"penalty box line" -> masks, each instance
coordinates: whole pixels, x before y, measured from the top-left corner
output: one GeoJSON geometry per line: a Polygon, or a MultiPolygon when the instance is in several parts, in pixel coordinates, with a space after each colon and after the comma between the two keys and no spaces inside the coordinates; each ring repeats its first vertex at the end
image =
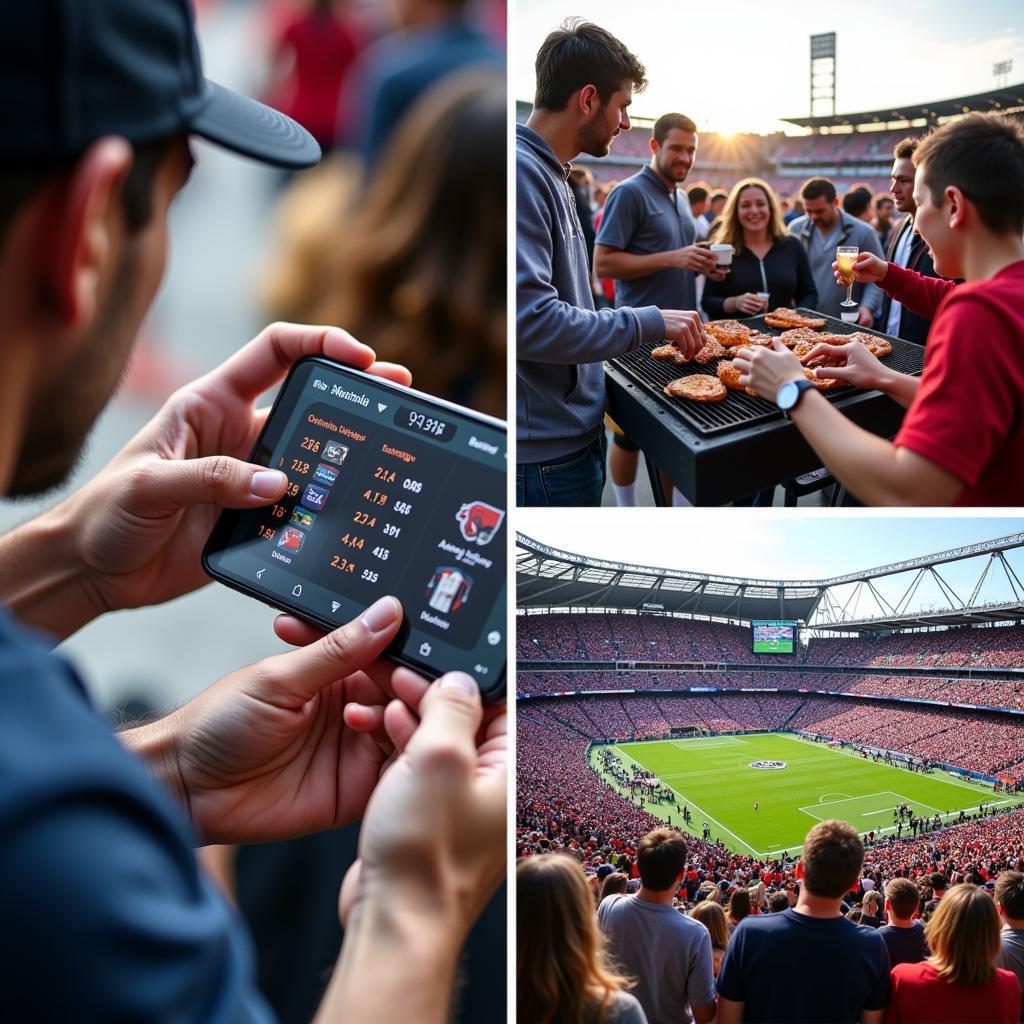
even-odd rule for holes
{"type": "MultiPolygon", "coordinates": [[[[669,788],[688,805],[693,807],[707,819],[715,824],[724,832],[731,836],[755,857],[761,857],[762,855],[735,833],[705,811],[691,799],[671,785],[669,783],[669,788]]],[[[639,767],[645,771],[651,771],[625,751],[620,748],[616,747],[618,751],[639,767]]]]}

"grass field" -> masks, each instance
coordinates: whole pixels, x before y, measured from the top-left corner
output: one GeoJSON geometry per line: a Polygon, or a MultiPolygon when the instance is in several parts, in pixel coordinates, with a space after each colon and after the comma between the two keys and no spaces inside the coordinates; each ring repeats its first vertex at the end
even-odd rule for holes
{"type": "MultiPolygon", "coordinates": [[[[629,771],[636,763],[653,773],[678,794],[680,805],[686,804],[694,818],[687,828],[699,837],[705,820],[710,824],[712,838],[739,852],[760,856],[781,851],[799,852],[805,834],[817,821],[834,818],[848,821],[862,834],[872,830],[894,833],[893,808],[906,801],[917,816],[977,811],[980,802],[1006,807],[1024,803],[1024,798],[993,794],[989,787],[956,779],[943,771],[925,775],[867,760],[851,752],[836,750],[786,734],[748,734],[679,740],[625,743],[610,748],[629,771]],[[751,762],[762,760],[784,761],[785,769],[752,769],[751,762]]],[[[681,815],[666,804],[648,804],[646,810],[681,826],[681,815]]],[[[596,767],[598,747],[594,747],[590,756],[596,767]]]]}

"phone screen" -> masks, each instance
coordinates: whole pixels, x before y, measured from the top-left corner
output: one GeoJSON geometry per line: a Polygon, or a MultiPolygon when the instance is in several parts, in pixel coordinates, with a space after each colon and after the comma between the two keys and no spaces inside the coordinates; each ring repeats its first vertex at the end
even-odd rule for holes
{"type": "Polygon", "coordinates": [[[314,356],[298,362],[284,383],[250,461],[284,471],[290,483],[283,499],[267,508],[223,512],[204,551],[204,568],[216,579],[329,629],[356,617],[379,596],[391,593],[401,600],[405,613],[402,627],[387,655],[431,677],[456,669],[476,677],[485,698],[494,700],[503,693],[506,661],[506,429],[503,423],[314,356]]]}

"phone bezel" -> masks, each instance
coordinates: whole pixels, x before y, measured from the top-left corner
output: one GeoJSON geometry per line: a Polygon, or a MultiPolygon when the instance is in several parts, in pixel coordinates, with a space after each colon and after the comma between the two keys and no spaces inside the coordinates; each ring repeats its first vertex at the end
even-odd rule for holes
{"type": "MultiPolygon", "coordinates": [[[[507,434],[507,423],[501,420],[336,362],[323,356],[311,355],[302,358],[293,365],[280,386],[264,425],[254,443],[249,459],[253,464],[264,465],[257,457],[272,423],[281,411],[281,404],[293,377],[301,368],[312,363],[323,365],[332,371],[401,396],[408,396],[433,407],[507,434]]],[[[202,568],[212,580],[328,631],[337,628],[337,624],[288,603],[286,599],[269,594],[243,581],[223,574],[209,563],[210,554],[220,554],[229,549],[228,542],[238,516],[250,510],[244,509],[223,509],[218,518],[202,551],[202,568]]],[[[383,655],[396,664],[408,667],[432,680],[445,671],[417,658],[392,649],[409,627],[404,623],[399,635],[383,655]]],[[[506,628],[505,633],[506,656],[496,679],[485,686],[477,679],[483,700],[490,704],[504,699],[508,664],[508,637],[506,628]]],[[[507,547],[504,569],[507,575],[507,547]]],[[[284,413],[288,417],[292,411],[289,407],[284,413]]]]}

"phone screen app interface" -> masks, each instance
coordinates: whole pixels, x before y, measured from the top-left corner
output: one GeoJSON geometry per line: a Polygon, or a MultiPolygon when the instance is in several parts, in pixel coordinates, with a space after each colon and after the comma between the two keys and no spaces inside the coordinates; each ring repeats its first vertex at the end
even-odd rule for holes
{"type": "Polygon", "coordinates": [[[484,687],[501,676],[505,658],[505,433],[402,392],[387,389],[366,378],[339,373],[322,363],[301,364],[288,383],[255,460],[284,471],[290,481],[284,498],[270,507],[240,513],[227,542],[208,553],[211,567],[326,622],[341,623],[355,616],[383,593],[400,597],[406,614],[397,649],[405,656],[446,670],[459,669],[476,676],[484,687]]]}

